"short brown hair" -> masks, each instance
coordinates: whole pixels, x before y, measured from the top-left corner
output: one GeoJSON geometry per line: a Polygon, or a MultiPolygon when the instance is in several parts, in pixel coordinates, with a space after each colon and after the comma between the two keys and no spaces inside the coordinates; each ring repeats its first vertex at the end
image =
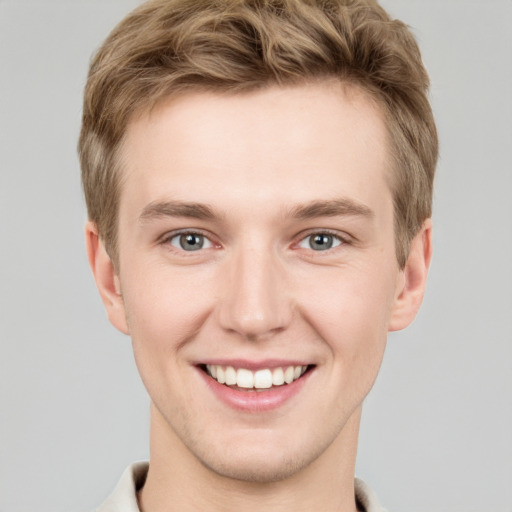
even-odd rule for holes
{"type": "Polygon", "coordinates": [[[433,181],[438,151],[437,133],[430,105],[427,97],[429,82],[415,39],[405,24],[392,18],[373,0],[153,0],[139,6],[112,31],[93,59],[85,91],[82,128],[79,143],[82,179],[89,217],[95,224],[113,262],[117,264],[117,219],[122,176],[118,155],[127,125],[133,116],[148,110],[163,98],[190,90],[236,92],[249,91],[271,85],[289,85],[318,79],[335,77],[359,86],[378,102],[384,112],[390,137],[393,169],[391,184],[394,202],[397,263],[403,268],[407,259],[409,243],[431,212],[433,181]]]}

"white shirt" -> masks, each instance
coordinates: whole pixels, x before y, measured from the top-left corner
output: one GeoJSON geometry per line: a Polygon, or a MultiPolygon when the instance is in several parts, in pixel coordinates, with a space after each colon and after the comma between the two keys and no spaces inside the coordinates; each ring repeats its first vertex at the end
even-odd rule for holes
{"type": "MultiPolygon", "coordinates": [[[[126,469],[114,491],[107,499],[95,512],[140,512],[137,501],[137,492],[144,484],[149,466],[148,462],[138,462],[131,465],[126,469]]],[[[376,496],[370,488],[361,479],[355,478],[355,486],[356,500],[362,512],[387,512],[380,505],[376,496]]]]}

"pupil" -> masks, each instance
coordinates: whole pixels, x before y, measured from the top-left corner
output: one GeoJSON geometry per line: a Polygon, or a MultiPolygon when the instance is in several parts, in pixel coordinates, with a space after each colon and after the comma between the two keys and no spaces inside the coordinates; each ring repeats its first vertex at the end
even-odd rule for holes
{"type": "Polygon", "coordinates": [[[180,243],[181,247],[185,250],[190,250],[194,251],[202,248],[204,242],[202,235],[192,234],[185,234],[180,237],[180,243]]]}
{"type": "Polygon", "coordinates": [[[318,234],[313,236],[311,243],[311,248],[319,250],[326,250],[331,248],[333,244],[333,238],[331,235],[323,234],[318,234]]]}

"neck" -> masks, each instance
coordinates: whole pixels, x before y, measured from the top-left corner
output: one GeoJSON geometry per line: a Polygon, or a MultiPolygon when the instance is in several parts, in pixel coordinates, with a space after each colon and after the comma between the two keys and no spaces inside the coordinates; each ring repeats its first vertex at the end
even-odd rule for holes
{"type": "Polygon", "coordinates": [[[329,512],[356,512],[354,489],[354,477],[357,440],[361,411],[357,408],[335,440],[316,460],[290,477],[279,481],[263,482],[242,481],[220,475],[203,465],[174,434],[156,408],[152,405],[151,417],[150,465],[145,485],[139,493],[139,505],[142,512],[195,512],[199,510],[209,510],[213,512],[237,512],[241,510],[252,512],[267,510],[274,512],[304,512],[314,510],[329,512]]]}

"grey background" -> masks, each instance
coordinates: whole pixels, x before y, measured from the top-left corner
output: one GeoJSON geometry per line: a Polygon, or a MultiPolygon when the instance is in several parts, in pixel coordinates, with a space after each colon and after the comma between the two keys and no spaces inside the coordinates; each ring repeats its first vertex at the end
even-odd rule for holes
{"type": "MultiPolygon", "coordinates": [[[[56,1],[0,0],[0,512],[62,512],[90,510],[108,495],[126,465],[148,454],[148,399],[135,371],[129,339],[116,332],[108,323],[87,266],[82,231],[85,216],[75,149],[79,125],[82,93],[89,57],[119,18],[137,4],[136,0],[68,0],[56,1]]],[[[405,331],[391,336],[381,375],[367,401],[361,433],[358,474],[369,482],[388,509],[395,512],[512,511],[512,2],[507,0],[384,0],[385,8],[414,27],[432,78],[432,98],[441,137],[441,156],[435,194],[435,254],[425,304],[415,324],[405,331]]]]}

